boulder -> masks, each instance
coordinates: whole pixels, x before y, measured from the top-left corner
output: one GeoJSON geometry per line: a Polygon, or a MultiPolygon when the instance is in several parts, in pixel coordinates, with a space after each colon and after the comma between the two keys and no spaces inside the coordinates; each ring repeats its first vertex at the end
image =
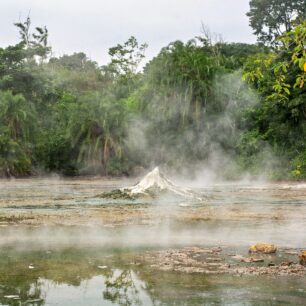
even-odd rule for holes
{"type": "Polygon", "coordinates": [[[306,250],[302,251],[303,252],[299,255],[300,263],[300,264],[306,266],[306,250]]]}
{"type": "Polygon", "coordinates": [[[254,245],[252,245],[249,249],[249,253],[261,253],[268,254],[275,253],[277,251],[277,247],[275,245],[267,243],[258,243],[254,245]]]}

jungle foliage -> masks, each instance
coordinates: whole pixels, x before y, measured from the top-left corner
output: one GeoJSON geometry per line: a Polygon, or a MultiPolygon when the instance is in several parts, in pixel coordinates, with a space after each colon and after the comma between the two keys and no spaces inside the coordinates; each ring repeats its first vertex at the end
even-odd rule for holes
{"type": "Polygon", "coordinates": [[[235,178],[245,171],[257,174],[266,169],[271,178],[306,178],[306,96],[305,92],[306,70],[306,42],[305,1],[250,0],[250,23],[259,39],[259,44],[212,42],[208,32],[187,42],[176,41],[163,48],[160,53],[142,68],[141,64],[145,57],[146,44],[139,44],[135,36],[109,49],[110,63],[102,67],[83,53],[52,57],[48,39],[48,30],[44,27],[37,27],[32,31],[30,18],[15,24],[19,31],[20,43],[0,49],[0,175],[10,177],[54,172],[68,175],[89,174],[112,175],[130,175],[138,166],[148,167],[154,164],[164,164],[178,170],[188,165],[196,167],[200,163],[216,163],[228,178],[235,178]]]}

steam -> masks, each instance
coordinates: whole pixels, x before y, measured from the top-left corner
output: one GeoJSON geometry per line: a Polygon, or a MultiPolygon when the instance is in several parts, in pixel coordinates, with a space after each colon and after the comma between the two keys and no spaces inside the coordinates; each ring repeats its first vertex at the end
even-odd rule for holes
{"type": "Polygon", "coordinates": [[[211,112],[207,109],[202,110],[199,115],[198,123],[192,122],[180,128],[179,122],[181,114],[186,112],[186,121],[195,119],[188,117],[186,108],[190,104],[188,92],[183,96],[184,89],[174,90],[168,98],[162,97],[157,93],[147,103],[148,108],[144,116],[135,116],[131,118],[130,125],[127,135],[126,144],[129,151],[129,157],[133,162],[151,170],[155,166],[160,166],[167,173],[178,176],[192,178],[196,181],[201,180],[204,184],[226,180],[241,180],[250,179],[265,180],[274,168],[280,165],[280,161],[274,154],[270,146],[266,142],[261,142],[256,165],[258,169],[256,175],[243,167],[237,153],[237,147],[241,141],[247,123],[243,121],[244,115],[250,108],[254,108],[259,100],[254,92],[242,81],[240,71],[216,77],[213,86],[213,94],[216,105],[206,106],[220,110],[211,112]],[[150,117],[151,112],[155,115],[150,117]]]}
{"type": "Polygon", "coordinates": [[[75,247],[76,248],[100,247],[112,249],[117,248],[151,248],[189,246],[199,245],[200,246],[225,246],[229,247],[246,248],[252,244],[262,241],[272,242],[281,247],[287,247],[300,248],[305,247],[304,231],[302,226],[297,222],[292,222],[286,221],[281,224],[277,222],[259,222],[251,224],[245,221],[233,222],[226,222],[218,221],[218,227],[213,220],[202,224],[198,224],[191,226],[179,226],[173,223],[166,223],[156,226],[125,226],[117,228],[105,228],[97,226],[61,227],[52,227],[48,226],[40,227],[18,227],[0,228],[1,236],[0,247],[12,247],[22,250],[29,250],[75,247]]]}
{"type": "Polygon", "coordinates": [[[208,196],[202,203],[167,201],[162,198],[155,200],[151,203],[138,203],[131,207],[123,203],[116,209],[117,201],[106,203],[93,197],[104,190],[132,185],[133,181],[93,179],[73,180],[54,178],[52,179],[34,179],[7,181],[0,181],[0,205],[3,216],[35,217],[39,221],[32,226],[22,225],[22,220],[12,225],[0,220],[0,247],[11,246],[15,248],[28,249],[75,247],[79,248],[100,246],[107,248],[165,247],[195,245],[208,246],[224,245],[246,247],[253,243],[264,241],[274,243],[280,247],[305,247],[305,207],[304,202],[305,184],[272,183],[252,182],[221,183],[203,188],[203,181],[200,190],[208,196]],[[110,213],[101,218],[99,212],[105,211],[106,207],[110,213]],[[123,217],[119,223],[115,214],[123,217]]]}

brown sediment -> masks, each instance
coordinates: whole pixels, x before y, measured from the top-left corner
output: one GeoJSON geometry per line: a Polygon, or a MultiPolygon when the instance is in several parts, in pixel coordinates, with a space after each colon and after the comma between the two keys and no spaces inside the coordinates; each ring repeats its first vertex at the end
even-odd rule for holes
{"type": "Polygon", "coordinates": [[[185,273],[221,274],[246,275],[259,275],[282,276],[294,275],[299,276],[306,276],[306,267],[300,264],[289,261],[271,265],[268,259],[264,258],[248,258],[240,255],[236,255],[235,262],[232,261],[233,256],[230,256],[224,252],[218,251],[214,248],[209,249],[197,247],[190,247],[186,248],[147,252],[138,259],[144,264],[149,264],[151,268],[163,271],[173,271],[185,273]],[[217,257],[211,258],[212,254],[217,257]]]}

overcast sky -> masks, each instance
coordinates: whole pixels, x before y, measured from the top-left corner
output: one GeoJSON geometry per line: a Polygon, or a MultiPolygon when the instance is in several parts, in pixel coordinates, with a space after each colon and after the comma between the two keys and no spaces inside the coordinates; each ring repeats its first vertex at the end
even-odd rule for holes
{"type": "Polygon", "coordinates": [[[223,40],[229,42],[256,42],[248,23],[248,19],[245,15],[248,10],[249,0],[85,0],[0,0],[0,46],[3,47],[18,42],[18,33],[13,23],[26,18],[29,12],[33,26],[39,26],[46,25],[49,31],[49,41],[56,56],[76,52],[83,51],[92,59],[104,64],[108,62],[107,49],[119,43],[125,42],[132,34],[136,37],[140,43],[146,42],[150,45],[146,53],[148,59],[156,55],[161,48],[178,39],[185,41],[201,34],[201,22],[208,26],[211,31],[222,34],[223,40]]]}

